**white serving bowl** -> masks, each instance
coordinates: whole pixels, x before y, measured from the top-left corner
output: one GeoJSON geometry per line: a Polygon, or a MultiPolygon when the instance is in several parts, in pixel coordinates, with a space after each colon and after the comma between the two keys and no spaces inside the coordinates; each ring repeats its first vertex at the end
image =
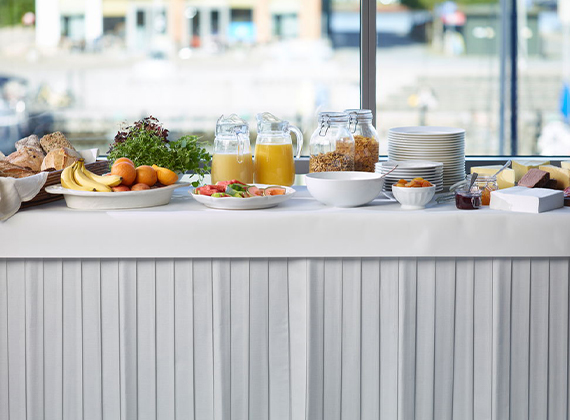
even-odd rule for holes
{"type": "Polygon", "coordinates": [[[397,187],[393,185],[392,188],[392,192],[397,201],[400,202],[402,209],[423,209],[432,199],[435,193],[435,185],[428,187],[397,187]]]}
{"type": "Polygon", "coordinates": [[[364,205],[376,198],[381,193],[384,183],[384,179],[381,174],[365,172],[347,171],[342,172],[320,172],[307,174],[305,177],[308,190],[313,197],[324,204],[336,207],[354,207],[364,205]]]}

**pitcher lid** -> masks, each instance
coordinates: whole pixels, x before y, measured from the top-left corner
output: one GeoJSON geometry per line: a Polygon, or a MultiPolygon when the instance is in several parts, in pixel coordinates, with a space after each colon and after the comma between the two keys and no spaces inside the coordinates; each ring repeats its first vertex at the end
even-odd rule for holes
{"type": "Polygon", "coordinates": [[[216,135],[235,135],[244,134],[249,135],[249,128],[247,122],[235,114],[232,114],[227,117],[223,115],[218,119],[216,126],[216,135]]]}
{"type": "Polygon", "coordinates": [[[257,131],[260,132],[274,131],[278,131],[282,132],[287,131],[289,122],[278,118],[272,114],[268,112],[264,112],[256,115],[257,123],[257,131]]]}

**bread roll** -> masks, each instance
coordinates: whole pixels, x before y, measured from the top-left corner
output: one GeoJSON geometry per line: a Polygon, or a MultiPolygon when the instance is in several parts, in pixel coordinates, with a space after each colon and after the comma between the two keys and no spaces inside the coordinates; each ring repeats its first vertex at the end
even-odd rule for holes
{"type": "Polygon", "coordinates": [[[0,161],[0,177],[8,177],[21,178],[33,175],[38,172],[28,170],[13,164],[9,163],[5,161],[0,161]]]}
{"type": "Polygon", "coordinates": [[[40,141],[41,146],[45,152],[45,153],[49,153],[53,150],[63,148],[68,148],[74,150],[76,149],[73,147],[62,133],[58,131],[47,135],[43,136],[40,141]]]}
{"type": "Polygon", "coordinates": [[[25,146],[14,152],[5,158],[6,161],[15,165],[35,171],[40,171],[43,160],[45,156],[42,152],[34,148],[25,146]]]}
{"type": "Polygon", "coordinates": [[[18,141],[17,141],[15,145],[17,150],[19,150],[24,147],[29,147],[34,148],[40,151],[44,154],[43,151],[40,141],[37,135],[32,134],[30,136],[23,138],[18,141]]]}
{"type": "Polygon", "coordinates": [[[56,170],[61,170],[71,165],[75,162],[81,159],[81,155],[73,149],[63,147],[50,151],[45,157],[41,165],[41,170],[43,171],[52,168],[56,170]]]}
{"type": "Polygon", "coordinates": [[[6,156],[0,151],[0,161],[4,160],[6,156]]]}

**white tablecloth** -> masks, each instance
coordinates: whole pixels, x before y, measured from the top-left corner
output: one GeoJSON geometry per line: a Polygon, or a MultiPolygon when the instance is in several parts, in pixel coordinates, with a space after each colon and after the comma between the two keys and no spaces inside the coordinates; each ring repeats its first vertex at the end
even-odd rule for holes
{"type": "Polygon", "coordinates": [[[229,211],[209,209],[193,200],[185,188],[177,190],[169,205],[155,208],[115,211],[81,211],[68,209],[62,201],[24,210],[0,225],[0,257],[84,258],[97,257],[109,258],[183,257],[190,258],[213,257],[442,257],[484,257],[565,257],[570,255],[570,207],[542,214],[529,214],[495,211],[486,208],[475,211],[458,211],[453,204],[435,205],[420,211],[401,211],[398,203],[385,199],[379,199],[366,206],[348,209],[327,207],[314,200],[304,186],[295,188],[299,191],[292,199],[272,209],[249,211],[229,211]]]}

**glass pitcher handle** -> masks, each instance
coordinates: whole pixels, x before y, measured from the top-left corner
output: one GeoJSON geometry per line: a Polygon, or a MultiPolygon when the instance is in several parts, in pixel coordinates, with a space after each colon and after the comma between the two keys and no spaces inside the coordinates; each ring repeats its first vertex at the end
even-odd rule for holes
{"type": "Polygon", "coordinates": [[[245,149],[243,145],[242,146],[242,142],[249,141],[248,137],[241,133],[236,133],[237,143],[237,161],[239,164],[243,163],[243,154],[245,153],[245,149]]]}
{"type": "Polygon", "coordinates": [[[296,158],[299,158],[302,150],[303,142],[303,135],[299,128],[295,126],[291,125],[289,125],[289,130],[294,133],[297,139],[297,153],[296,158]]]}

